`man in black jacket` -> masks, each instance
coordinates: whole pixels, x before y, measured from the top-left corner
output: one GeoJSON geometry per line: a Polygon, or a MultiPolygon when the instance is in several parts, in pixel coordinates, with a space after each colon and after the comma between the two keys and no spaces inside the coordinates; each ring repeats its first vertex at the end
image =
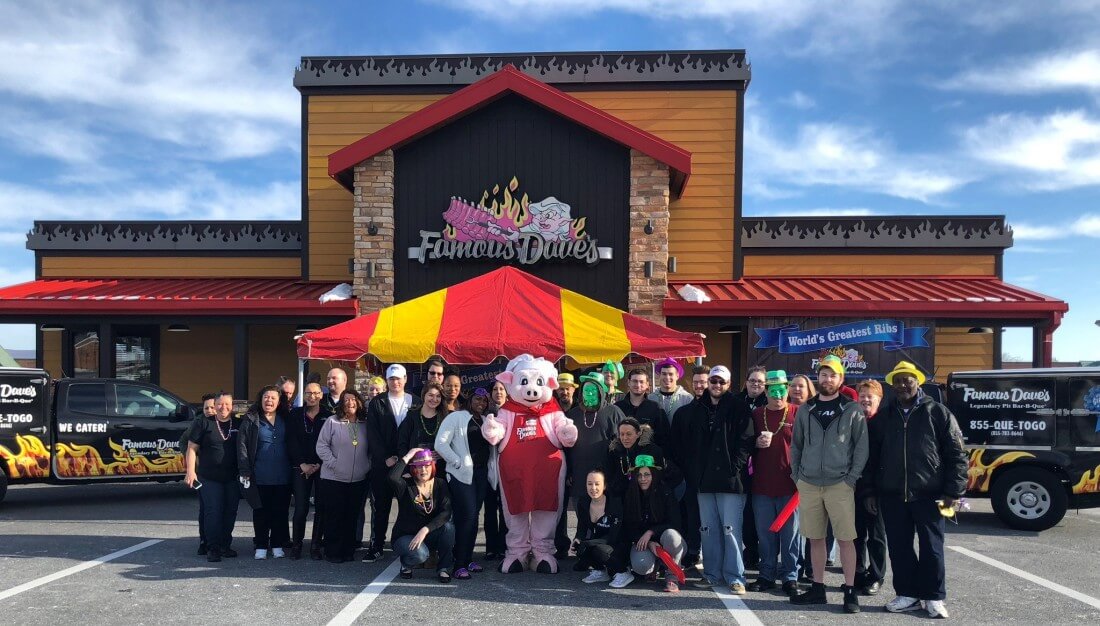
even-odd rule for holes
{"type": "Polygon", "coordinates": [[[902,361],[885,378],[893,386],[894,399],[880,409],[870,428],[870,455],[865,476],[870,482],[872,495],[865,504],[871,512],[881,507],[884,519],[896,598],[886,605],[886,611],[901,612],[921,609],[921,601],[930,617],[947,618],[944,546],[945,520],[940,509],[949,510],[965,491],[968,463],[961,431],[954,416],[945,406],[922,394],[919,386],[925,382],[925,376],[914,364],[902,361]],[[913,547],[914,533],[918,540],[920,551],[919,557],[913,547]]]}
{"type": "MultiPolygon", "coordinates": [[[[752,415],[755,409],[767,405],[767,397],[765,392],[766,367],[759,365],[748,368],[744,388],[739,392],[735,394],[737,416],[739,420],[744,419],[754,423],[752,415]]],[[[752,500],[750,496],[746,501],[743,517],[744,522],[742,530],[744,563],[747,568],[755,568],[759,561],[759,540],[755,523],[755,515],[752,508],[752,500]]],[[[749,476],[745,485],[746,493],[751,493],[751,485],[752,477],[749,476]]]]}
{"type": "Polygon", "coordinates": [[[702,585],[728,585],[731,592],[737,595],[745,594],[745,570],[743,558],[742,522],[747,492],[745,485],[748,461],[754,444],[754,425],[750,415],[737,411],[734,396],[729,392],[730,374],[727,367],[715,365],[710,372],[707,394],[699,401],[685,406],[678,413],[674,423],[684,414],[687,419],[677,454],[683,460],[685,477],[690,490],[696,490],[701,520],[701,544],[704,565],[702,585]]]}
{"type": "Polygon", "coordinates": [[[363,559],[371,563],[381,556],[386,537],[391,508],[395,495],[389,481],[389,470],[399,461],[398,427],[413,408],[413,397],[404,391],[407,376],[405,368],[399,364],[392,364],[386,369],[387,392],[376,396],[368,406],[366,421],[367,442],[372,468],[369,473],[372,511],[372,541],[363,559]]]}
{"type": "MultiPolygon", "coordinates": [[[[311,495],[319,504],[318,492],[321,461],[316,452],[317,439],[324,421],[332,415],[320,406],[324,392],[319,383],[313,382],[305,385],[303,395],[304,405],[291,410],[287,428],[287,446],[292,468],[292,486],[294,497],[294,506],[292,540],[289,555],[294,560],[301,558],[302,548],[311,495]]],[[[322,510],[316,505],[311,537],[310,556],[315,560],[322,559],[322,510]]]]}
{"type": "Polygon", "coordinates": [[[625,417],[632,417],[636,419],[643,425],[649,425],[653,431],[654,442],[663,449],[669,445],[669,437],[668,433],[670,424],[660,406],[655,402],[646,397],[650,390],[649,374],[644,368],[634,368],[627,375],[629,393],[615,404],[622,412],[625,417]]]}

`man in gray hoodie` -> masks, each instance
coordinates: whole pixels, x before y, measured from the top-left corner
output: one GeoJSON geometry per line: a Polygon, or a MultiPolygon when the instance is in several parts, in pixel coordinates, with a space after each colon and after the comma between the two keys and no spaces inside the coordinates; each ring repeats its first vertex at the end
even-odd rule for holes
{"type": "Polygon", "coordinates": [[[866,463],[869,450],[866,419],[861,405],[840,393],[844,378],[844,365],[837,356],[828,355],[821,359],[818,370],[818,394],[800,407],[796,414],[790,452],[792,473],[800,498],[800,525],[802,534],[810,541],[813,581],[810,589],[793,597],[793,604],[827,604],[824,582],[827,528],[830,521],[839,546],[844,579],[844,611],[851,613],[859,612],[857,592],[854,587],[856,564],[854,541],[856,537],[854,489],[866,463]]]}

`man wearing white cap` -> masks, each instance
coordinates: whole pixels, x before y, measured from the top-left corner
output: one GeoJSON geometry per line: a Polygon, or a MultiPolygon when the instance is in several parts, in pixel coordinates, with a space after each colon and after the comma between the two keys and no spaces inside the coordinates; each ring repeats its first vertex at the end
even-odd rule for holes
{"type": "Polygon", "coordinates": [[[754,425],[750,416],[736,411],[736,402],[730,391],[730,370],[720,365],[712,368],[709,375],[707,393],[700,400],[681,409],[675,419],[686,417],[689,421],[680,456],[684,464],[684,473],[690,489],[696,492],[699,507],[701,544],[703,556],[703,575],[702,586],[727,585],[731,593],[742,595],[746,592],[742,531],[743,516],[747,494],[745,487],[749,457],[754,446],[754,425]]]}
{"type": "Polygon", "coordinates": [[[398,428],[413,406],[412,397],[404,392],[407,375],[405,367],[400,364],[391,364],[386,371],[387,393],[376,396],[368,406],[366,423],[368,452],[372,461],[370,476],[372,515],[372,541],[363,560],[371,563],[382,555],[394,494],[388,480],[389,469],[394,466],[399,458],[398,428]]]}

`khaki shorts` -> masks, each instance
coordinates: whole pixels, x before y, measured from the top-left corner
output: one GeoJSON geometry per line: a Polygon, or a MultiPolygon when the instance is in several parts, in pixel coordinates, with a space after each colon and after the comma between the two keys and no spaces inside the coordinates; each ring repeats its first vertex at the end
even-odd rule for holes
{"type": "Polygon", "coordinates": [[[808,539],[825,539],[827,535],[827,525],[831,522],[834,536],[837,540],[852,541],[856,539],[854,490],[844,482],[824,487],[813,485],[800,480],[796,486],[800,495],[799,514],[799,523],[800,533],[808,539]]]}

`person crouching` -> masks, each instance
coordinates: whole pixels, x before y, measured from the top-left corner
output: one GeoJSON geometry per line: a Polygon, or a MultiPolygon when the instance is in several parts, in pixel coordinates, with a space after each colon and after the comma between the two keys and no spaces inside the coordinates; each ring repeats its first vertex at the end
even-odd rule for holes
{"type": "Polygon", "coordinates": [[[451,504],[449,492],[445,481],[435,477],[436,462],[430,449],[414,448],[399,459],[390,472],[389,479],[398,502],[398,515],[393,528],[393,549],[399,555],[401,563],[400,577],[406,579],[412,578],[411,568],[427,562],[431,549],[438,553],[437,577],[441,583],[451,582],[451,570],[454,564],[455,528],[451,520],[451,504]],[[411,478],[403,477],[407,468],[411,478]]]}
{"type": "MultiPolygon", "coordinates": [[[[628,542],[630,569],[616,575],[610,585],[615,588],[622,588],[634,581],[634,574],[656,578],[658,551],[662,550],[668,553],[677,565],[685,553],[685,545],[679,529],[680,521],[679,504],[674,495],[661,481],[661,467],[657,466],[652,456],[639,454],[632,469],[634,476],[627,490],[624,500],[624,537],[628,542]]],[[[679,586],[672,573],[668,571],[663,587],[666,592],[679,593],[679,586]]]]}

